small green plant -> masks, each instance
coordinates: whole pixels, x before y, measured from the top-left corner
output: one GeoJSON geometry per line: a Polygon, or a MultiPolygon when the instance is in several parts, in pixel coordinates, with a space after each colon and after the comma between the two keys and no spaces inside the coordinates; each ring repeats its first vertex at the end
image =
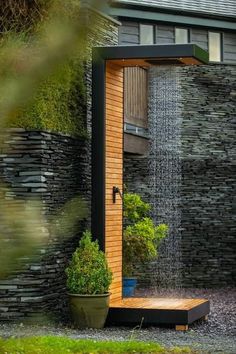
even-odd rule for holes
{"type": "Polygon", "coordinates": [[[67,287],[70,293],[77,294],[87,295],[104,294],[108,292],[112,279],[112,274],[110,270],[104,253],[100,249],[97,241],[92,241],[91,234],[89,231],[85,231],[80,241],[79,246],[73,254],[71,262],[66,270],[67,278],[67,287]]]}
{"type": "Polygon", "coordinates": [[[124,215],[130,223],[135,222],[141,219],[147,215],[151,209],[149,204],[144,202],[141,198],[140,195],[132,193],[127,193],[125,194],[124,195],[124,215]]]}
{"type": "Polygon", "coordinates": [[[128,277],[133,275],[135,266],[136,264],[145,263],[146,261],[150,261],[158,256],[158,249],[161,242],[167,235],[168,231],[168,226],[165,224],[155,225],[153,221],[148,215],[151,208],[149,204],[144,202],[139,195],[128,193],[124,197],[124,216],[126,217],[127,225],[124,231],[123,248],[123,274],[128,277]]]}

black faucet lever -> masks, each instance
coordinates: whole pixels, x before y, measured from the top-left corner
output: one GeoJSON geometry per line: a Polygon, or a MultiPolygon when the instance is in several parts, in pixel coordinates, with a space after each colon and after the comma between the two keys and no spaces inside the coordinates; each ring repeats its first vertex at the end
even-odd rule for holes
{"type": "Polygon", "coordinates": [[[119,188],[120,187],[114,186],[113,187],[113,203],[116,203],[116,194],[119,194],[121,198],[122,200],[123,198],[122,193],[121,192],[119,188]]]}

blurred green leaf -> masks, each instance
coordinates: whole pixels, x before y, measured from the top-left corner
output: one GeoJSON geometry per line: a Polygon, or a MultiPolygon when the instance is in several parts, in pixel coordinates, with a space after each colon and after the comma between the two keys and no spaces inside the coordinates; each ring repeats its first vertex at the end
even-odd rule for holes
{"type": "MultiPolygon", "coordinates": [[[[31,101],[41,84],[47,77],[55,72],[64,64],[67,59],[72,57],[74,53],[80,53],[81,60],[85,60],[87,53],[87,28],[80,19],[80,1],[74,0],[18,0],[6,0],[0,10],[2,22],[0,44],[0,121],[1,141],[7,140],[7,131],[3,130],[9,120],[17,114],[22,107],[26,107],[31,101]]],[[[4,278],[27,261],[48,238],[48,225],[42,215],[42,206],[39,201],[11,199],[6,198],[8,192],[3,183],[0,187],[0,278],[4,278]]],[[[65,236],[75,231],[74,227],[86,214],[85,203],[77,199],[70,202],[59,212],[60,216],[54,218],[50,227],[54,235],[65,236]]],[[[92,5],[102,5],[103,1],[93,1],[92,5]]],[[[94,23],[90,23],[91,30],[94,23]]],[[[0,142],[0,151],[2,150],[0,142]]]]}

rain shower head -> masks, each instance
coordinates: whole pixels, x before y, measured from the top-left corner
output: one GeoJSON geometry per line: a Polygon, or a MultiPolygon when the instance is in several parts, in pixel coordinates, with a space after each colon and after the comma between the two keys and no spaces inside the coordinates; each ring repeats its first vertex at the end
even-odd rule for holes
{"type": "Polygon", "coordinates": [[[174,58],[162,58],[158,59],[147,59],[144,61],[153,66],[166,65],[184,65],[184,63],[180,60],[182,59],[174,58]]]}

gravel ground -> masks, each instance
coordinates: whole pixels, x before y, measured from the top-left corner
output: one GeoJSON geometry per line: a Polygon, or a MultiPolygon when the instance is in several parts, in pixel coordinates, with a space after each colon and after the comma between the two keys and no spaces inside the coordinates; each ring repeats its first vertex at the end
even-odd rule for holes
{"type": "MultiPolygon", "coordinates": [[[[155,341],[167,346],[190,346],[196,349],[201,353],[213,353],[236,354],[236,289],[209,290],[195,289],[187,289],[174,292],[156,293],[157,297],[158,296],[181,297],[201,297],[208,298],[211,303],[211,312],[207,322],[197,322],[191,325],[189,331],[185,332],[176,332],[173,328],[153,327],[141,329],[136,329],[121,327],[111,327],[100,330],[76,330],[67,325],[59,324],[49,324],[46,326],[36,326],[19,324],[0,324],[0,336],[5,337],[14,336],[51,335],[68,336],[72,338],[87,338],[97,340],[117,340],[119,341],[133,339],[147,341],[155,341]]],[[[142,290],[138,295],[153,296],[155,292],[142,290]]]]}

